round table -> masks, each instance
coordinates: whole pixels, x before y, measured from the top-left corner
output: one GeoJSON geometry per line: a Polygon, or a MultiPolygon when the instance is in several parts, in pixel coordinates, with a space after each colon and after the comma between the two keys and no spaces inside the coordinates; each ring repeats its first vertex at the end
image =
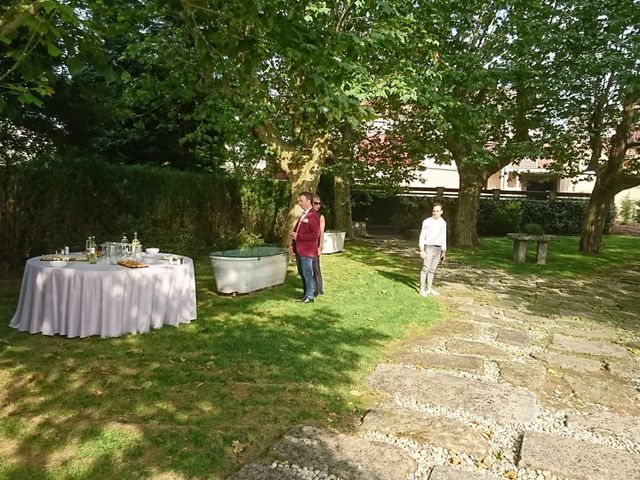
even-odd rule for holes
{"type": "Polygon", "coordinates": [[[23,277],[18,306],[10,325],[18,330],[49,335],[59,334],[69,337],[85,337],[95,335],[103,337],[116,337],[129,333],[146,333],[167,324],[176,326],[196,319],[195,275],[192,259],[182,256],[182,264],[172,264],[168,259],[171,254],[143,255],[142,261],[149,266],[142,268],[131,268],[100,262],[94,265],[84,261],[69,261],[63,266],[35,257],[27,261],[23,277]]]}

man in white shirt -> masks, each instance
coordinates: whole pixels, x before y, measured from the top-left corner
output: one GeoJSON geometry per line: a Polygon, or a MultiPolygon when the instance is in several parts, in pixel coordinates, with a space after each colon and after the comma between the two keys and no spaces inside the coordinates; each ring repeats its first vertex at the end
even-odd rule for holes
{"type": "Polygon", "coordinates": [[[433,204],[432,216],[423,221],[419,241],[420,256],[423,260],[423,265],[420,274],[420,294],[424,297],[431,295],[435,296],[439,295],[432,287],[434,276],[440,260],[445,261],[446,257],[446,238],[447,236],[445,220],[441,218],[442,214],[442,205],[438,203],[433,204]]]}

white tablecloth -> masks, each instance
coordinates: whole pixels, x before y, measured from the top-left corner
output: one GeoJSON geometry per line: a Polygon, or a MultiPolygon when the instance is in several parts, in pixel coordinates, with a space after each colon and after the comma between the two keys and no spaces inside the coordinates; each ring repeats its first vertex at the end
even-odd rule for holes
{"type": "Polygon", "coordinates": [[[85,337],[95,335],[103,337],[115,337],[130,333],[147,333],[152,328],[160,328],[166,324],[175,326],[196,319],[195,273],[192,260],[184,256],[182,265],[172,265],[160,256],[144,256],[142,261],[150,265],[146,268],[132,269],[107,263],[69,262],[64,266],[52,266],[51,262],[41,261],[39,256],[27,261],[22,283],[18,307],[10,325],[18,330],[49,335],[59,334],[69,337],[85,337]]]}

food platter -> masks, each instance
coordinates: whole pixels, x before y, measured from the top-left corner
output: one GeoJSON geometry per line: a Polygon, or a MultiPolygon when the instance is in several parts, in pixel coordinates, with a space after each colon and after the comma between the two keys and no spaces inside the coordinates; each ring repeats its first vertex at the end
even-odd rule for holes
{"type": "Polygon", "coordinates": [[[63,262],[72,261],[88,261],[88,256],[81,254],[73,256],[61,255],[42,255],[40,259],[41,261],[56,262],[65,261],[63,262]]]}
{"type": "Polygon", "coordinates": [[[148,266],[146,264],[135,260],[127,259],[123,259],[118,261],[118,265],[128,268],[144,268],[148,266]]]}

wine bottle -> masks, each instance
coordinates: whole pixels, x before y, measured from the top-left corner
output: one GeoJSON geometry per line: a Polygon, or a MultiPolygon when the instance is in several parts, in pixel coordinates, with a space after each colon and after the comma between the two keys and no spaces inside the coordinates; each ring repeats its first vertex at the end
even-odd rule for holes
{"type": "Polygon", "coordinates": [[[132,255],[136,260],[140,260],[141,256],[142,249],[141,242],[139,241],[137,236],[137,232],[134,232],[134,238],[131,243],[132,243],[132,255]]]}
{"type": "Polygon", "coordinates": [[[88,255],[90,264],[96,264],[97,262],[97,255],[95,237],[91,237],[90,240],[89,253],[88,255]]]}

